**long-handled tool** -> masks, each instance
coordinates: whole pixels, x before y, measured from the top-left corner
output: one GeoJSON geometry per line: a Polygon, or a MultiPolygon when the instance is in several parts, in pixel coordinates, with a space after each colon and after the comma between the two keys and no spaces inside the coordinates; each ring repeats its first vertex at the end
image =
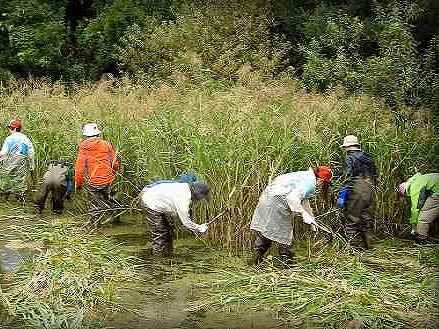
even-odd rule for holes
{"type": "Polygon", "coordinates": [[[214,222],[221,218],[227,211],[228,210],[225,210],[223,211],[212,219],[213,220],[208,221],[207,224],[209,225],[214,222]]]}
{"type": "MultiPolygon", "coordinates": [[[[316,222],[316,227],[329,234],[332,236],[335,234],[332,230],[329,229],[316,222]]],[[[315,217],[316,221],[319,218],[321,218],[333,213],[337,212],[339,210],[337,209],[333,209],[325,213],[315,217]]]]}

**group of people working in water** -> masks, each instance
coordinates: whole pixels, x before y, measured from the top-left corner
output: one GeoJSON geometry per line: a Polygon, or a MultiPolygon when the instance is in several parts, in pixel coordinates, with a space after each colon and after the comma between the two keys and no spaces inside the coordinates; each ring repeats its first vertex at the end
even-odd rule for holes
{"type": "MultiPolygon", "coordinates": [[[[53,213],[62,213],[64,206],[64,200],[70,198],[74,189],[86,191],[89,206],[88,213],[96,224],[102,223],[103,214],[109,210],[117,208],[112,187],[120,166],[114,147],[102,138],[102,134],[96,123],[88,123],[83,126],[82,131],[83,139],[79,145],[75,165],[68,161],[58,160],[50,162],[36,193],[33,201],[38,212],[43,212],[46,200],[50,194],[53,213]]],[[[314,232],[319,227],[308,200],[315,195],[320,196],[328,191],[328,186],[333,179],[333,172],[329,166],[319,166],[314,169],[283,174],[274,178],[261,194],[249,227],[255,233],[255,262],[259,263],[273,242],[277,243],[280,256],[286,259],[292,259],[291,246],[293,238],[293,230],[292,219],[295,213],[301,215],[304,223],[308,224],[314,232]]],[[[205,181],[200,181],[194,173],[188,172],[174,179],[154,181],[145,186],[141,192],[140,199],[148,221],[151,234],[153,252],[168,255],[173,253],[173,219],[179,218],[184,227],[197,234],[208,233],[209,223],[197,224],[191,218],[192,203],[210,197],[210,187],[205,181]]],[[[337,204],[344,212],[346,221],[345,228],[346,237],[353,246],[360,248],[370,248],[369,227],[372,221],[371,212],[378,175],[372,156],[363,151],[356,136],[350,135],[345,137],[341,147],[347,152],[343,168],[344,187],[339,191],[337,204]]],[[[22,124],[20,120],[12,120],[7,127],[10,133],[4,142],[0,154],[0,193],[5,201],[12,196],[24,201],[29,179],[35,168],[35,151],[32,142],[22,131],[22,124]]],[[[399,197],[407,197],[411,203],[411,213],[410,222],[413,228],[412,235],[417,242],[423,243],[429,242],[429,233],[432,223],[439,218],[439,173],[423,174],[418,173],[397,187],[399,197]]]]}

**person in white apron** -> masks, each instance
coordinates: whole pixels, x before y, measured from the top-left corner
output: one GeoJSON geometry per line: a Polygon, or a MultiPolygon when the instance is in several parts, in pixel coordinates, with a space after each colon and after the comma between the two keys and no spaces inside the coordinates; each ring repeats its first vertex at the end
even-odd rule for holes
{"type": "Polygon", "coordinates": [[[279,253],[282,258],[286,260],[291,260],[292,256],[291,248],[293,236],[292,218],[294,213],[301,214],[305,223],[311,225],[312,230],[316,230],[317,225],[308,199],[315,194],[317,184],[329,184],[332,178],[332,173],[331,169],[325,166],[319,166],[315,172],[311,168],[307,171],[302,171],[284,174],[277,177],[268,185],[261,195],[257,206],[254,212],[250,227],[256,236],[254,249],[255,255],[254,261],[259,264],[262,260],[264,255],[275,241],[278,245],[279,253]]]}
{"type": "Polygon", "coordinates": [[[34,154],[35,156],[34,146],[28,137],[22,133],[22,122],[16,119],[11,121],[7,127],[11,134],[6,138],[0,151],[0,193],[5,197],[6,201],[11,194],[16,196],[19,200],[24,201],[26,192],[28,188],[30,175],[34,171],[35,163],[34,154]]]}

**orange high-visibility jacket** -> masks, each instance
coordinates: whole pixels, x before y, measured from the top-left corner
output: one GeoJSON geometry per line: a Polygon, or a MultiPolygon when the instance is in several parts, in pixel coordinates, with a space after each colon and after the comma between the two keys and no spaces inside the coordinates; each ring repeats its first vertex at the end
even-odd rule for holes
{"type": "Polygon", "coordinates": [[[85,184],[92,186],[102,186],[111,184],[114,180],[116,171],[119,170],[119,163],[116,157],[115,150],[111,144],[98,137],[94,137],[86,139],[80,143],[75,168],[75,183],[77,188],[83,187],[85,179],[85,184]]]}

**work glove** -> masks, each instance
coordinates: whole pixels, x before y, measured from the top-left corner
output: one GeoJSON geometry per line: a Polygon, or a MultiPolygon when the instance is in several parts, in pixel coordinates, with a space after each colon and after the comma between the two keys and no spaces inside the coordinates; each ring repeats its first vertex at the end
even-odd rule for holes
{"type": "Polygon", "coordinates": [[[303,218],[303,222],[309,225],[313,224],[317,226],[317,224],[315,220],[314,216],[310,215],[309,213],[305,211],[305,212],[302,213],[303,218]]]}
{"type": "Polygon", "coordinates": [[[305,223],[311,226],[311,230],[316,233],[318,232],[318,225],[316,221],[315,222],[315,218],[306,212],[304,213],[303,214],[303,219],[304,223],[305,223]]]}
{"type": "Polygon", "coordinates": [[[198,230],[199,233],[203,234],[207,232],[208,228],[208,224],[206,223],[199,225],[198,230]]]}

